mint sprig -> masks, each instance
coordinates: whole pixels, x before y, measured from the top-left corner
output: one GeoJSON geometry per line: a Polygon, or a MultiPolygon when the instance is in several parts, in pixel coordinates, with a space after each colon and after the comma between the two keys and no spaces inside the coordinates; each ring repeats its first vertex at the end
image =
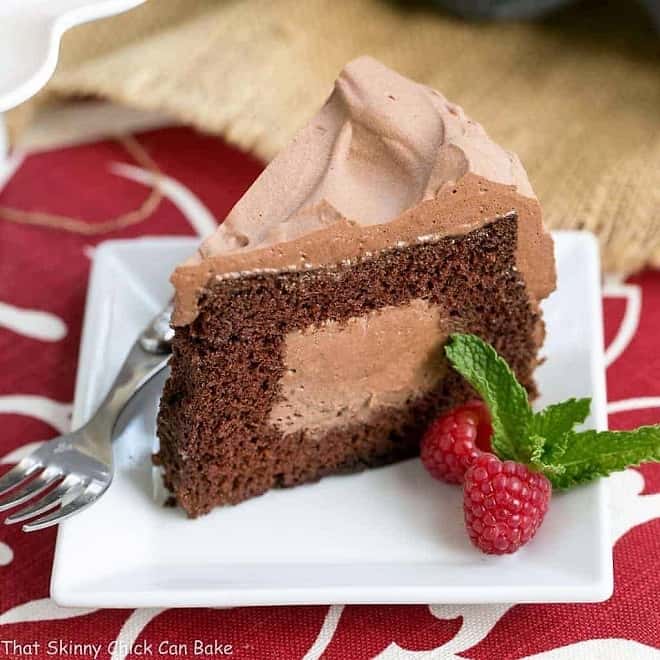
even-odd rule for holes
{"type": "Polygon", "coordinates": [[[563,434],[573,430],[574,426],[584,422],[589,415],[591,404],[591,398],[582,398],[578,399],[572,398],[556,404],[552,404],[534,415],[531,431],[543,437],[549,433],[556,434],[563,434]]]}
{"type": "Polygon", "coordinates": [[[445,347],[446,355],[454,368],[469,382],[482,398],[490,411],[493,429],[492,446],[500,458],[527,462],[533,449],[529,440],[529,426],[533,416],[526,391],[516,379],[506,361],[499,356],[493,347],[473,335],[463,334],[452,334],[450,343],[445,347]]]}
{"type": "Polygon", "coordinates": [[[466,379],[484,400],[490,412],[493,429],[492,446],[495,453],[503,460],[509,459],[524,463],[545,474],[556,489],[563,489],[592,480],[643,462],[660,460],[660,425],[641,427],[633,431],[576,431],[575,426],[584,422],[588,416],[591,403],[589,398],[573,399],[550,405],[540,412],[534,413],[530,407],[526,391],[518,381],[507,363],[491,346],[475,335],[465,334],[453,334],[444,350],[453,368],[466,379]]]}
{"type": "Polygon", "coordinates": [[[606,476],[612,473],[647,461],[660,460],[660,425],[640,427],[631,431],[600,431],[591,430],[580,432],[569,432],[567,440],[567,446],[561,460],[564,470],[553,485],[559,488],[567,488],[601,476],[606,476]]]}

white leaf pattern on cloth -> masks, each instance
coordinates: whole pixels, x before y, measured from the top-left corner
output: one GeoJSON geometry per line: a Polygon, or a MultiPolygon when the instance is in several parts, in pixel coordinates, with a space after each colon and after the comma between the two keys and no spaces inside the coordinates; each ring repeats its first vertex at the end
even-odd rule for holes
{"type": "Polygon", "coordinates": [[[660,408],[660,397],[638,397],[608,403],[607,408],[608,414],[653,408],[660,408]]]}
{"type": "Polygon", "coordinates": [[[642,292],[640,286],[622,283],[619,277],[611,277],[606,279],[603,289],[603,296],[613,298],[625,298],[626,304],[624,315],[616,335],[607,347],[605,353],[605,363],[607,368],[621,356],[636,334],[641,316],[642,304],[642,292]]]}
{"type": "Polygon", "coordinates": [[[645,486],[644,478],[637,470],[629,469],[622,472],[615,473],[609,477],[609,488],[612,536],[613,543],[630,530],[639,525],[660,517],[660,494],[640,495],[645,486]]]}
{"type": "Polygon", "coordinates": [[[53,342],[63,339],[67,333],[67,327],[63,320],[51,313],[30,309],[23,309],[0,301],[0,327],[4,327],[16,333],[32,339],[53,342]]]}
{"type": "Polygon", "coordinates": [[[9,564],[13,559],[14,554],[12,549],[8,545],[3,542],[0,542],[0,566],[5,566],[9,564]]]}
{"type": "Polygon", "coordinates": [[[457,634],[450,640],[441,646],[431,651],[410,651],[399,647],[396,643],[392,643],[376,657],[380,660],[429,660],[433,659],[454,660],[465,660],[457,655],[476,645],[486,637],[505,613],[514,605],[511,604],[495,604],[491,605],[429,605],[429,609],[432,615],[439,619],[450,620],[462,617],[462,625],[457,634]]]}
{"type": "Polygon", "coordinates": [[[305,655],[303,660],[318,660],[322,655],[335,634],[344,606],[340,605],[333,605],[328,608],[325,618],[318,635],[315,641],[305,655]]]}
{"type": "Polygon", "coordinates": [[[130,652],[132,646],[147,625],[157,616],[166,610],[166,608],[140,608],[133,611],[131,615],[126,619],[115,640],[114,649],[110,660],[124,660],[130,652]]]}
{"type": "Polygon", "coordinates": [[[34,417],[52,426],[60,433],[65,433],[70,430],[72,405],[58,402],[46,397],[33,395],[9,395],[0,397],[0,413],[16,414],[34,417]]]}

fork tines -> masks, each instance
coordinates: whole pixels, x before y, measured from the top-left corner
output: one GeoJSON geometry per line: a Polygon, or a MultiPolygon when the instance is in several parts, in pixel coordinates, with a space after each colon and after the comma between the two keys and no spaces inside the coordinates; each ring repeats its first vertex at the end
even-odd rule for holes
{"type": "Polygon", "coordinates": [[[24,531],[33,531],[55,524],[88,503],[83,496],[86,483],[74,475],[65,476],[59,469],[51,466],[47,467],[27,456],[0,479],[0,512],[28,502],[28,505],[19,509],[5,519],[5,524],[13,524],[25,521],[45,513],[56,507],[60,508],[23,526],[24,531]],[[42,497],[36,497],[46,492],[42,497]]]}

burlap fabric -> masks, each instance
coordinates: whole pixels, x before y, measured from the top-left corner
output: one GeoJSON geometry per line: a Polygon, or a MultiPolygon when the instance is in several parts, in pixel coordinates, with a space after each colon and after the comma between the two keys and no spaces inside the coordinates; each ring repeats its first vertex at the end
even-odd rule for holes
{"type": "Polygon", "coordinates": [[[142,109],[162,111],[269,159],[323,102],[338,71],[350,58],[367,52],[409,76],[439,89],[487,127],[492,137],[520,155],[544,207],[546,220],[552,228],[586,228],[599,235],[605,270],[628,273],[648,263],[660,266],[660,41],[643,11],[632,2],[592,2],[568,8],[539,23],[467,23],[424,5],[373,0],[225,0],[153,0],[129,13],[76,28],[64,36],[60,66],[45,92],[36,100],[10,113],[9,124],[16,138],[38,104],[57,96],[97,95],[142,109]]]}

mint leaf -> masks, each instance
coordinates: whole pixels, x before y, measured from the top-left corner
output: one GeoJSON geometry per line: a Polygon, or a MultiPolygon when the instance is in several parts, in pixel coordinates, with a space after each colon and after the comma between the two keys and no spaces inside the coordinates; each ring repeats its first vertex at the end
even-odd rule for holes
{"type": "Polygon", "coordinates": [[[564,454],[568,445],[570,431],[550,441],[546,441],[542,458],[540,462],[547,464],[552,464],[556,465],[564,454]]]}
{"type": "Polygon", "coordinates": [[[454,369],[466,379],[484,400],[490,412],[493,429],[492,447],[502,460],[510,459],[527,463],[534,448],[529,437],[528,429],[532,418],[532,411],[529,404],[527,392],[517,380],[505,360],[498,355],[494,348],[475,335],[465,334],[452,334],[445,350],[447,356],[454,369]]]}
{"type": "Polygon", "coordinates": [[[543,473],[547,476],[551,474],[562,474],[565,470],[564,466],[557,463],[552,454],[552,447],[548,450],[548,443],[546,439],[538,435],[530,435],[530,442],[531,450],[528,461],[531,466],[536,470],[543,473]]]}
{"type": "Polygon", "coordinates": [[[660,460],[660,425],[641,427],[633,431],[596,431],[570,432],[566,434],[567,444],[565,451],[557,462],[565,469],[561,474],[547,474],[554,487],[562,489],[592,480],[643,462],[660,460]]]}
{"type": "Polygon", "coordinates": [[[591,398],[584,398],[578,399],[572,398],[565,401],[547,406],[544,410],[534,414],[530,426],[530,432],[545,438],[557,438],[572,430],[576,424],[583,423],[589,414],[591,403],[591,398]]]}
{"type": "Polygon", "coordinates": [[[536,464],[541,462],[543,458],[545,451],[545,446],[546,442],[544,437],[537,435],[530,435],[529,441],[530,449],[529,459],[531,464],[536,464]]]}
{"type": "Polygon", "coordinates": [[[547,406],[544,410],[534,414],[530,424],[529,432],[545,439],[544,451],[535,459],[539,465],[548,464],[556,464],[565,451],[568,441],[566,434],[572,431],[576,424],[584,422],[590,412],[591,398],[576,399],[572,398],[565,401],[547,406]]]}

